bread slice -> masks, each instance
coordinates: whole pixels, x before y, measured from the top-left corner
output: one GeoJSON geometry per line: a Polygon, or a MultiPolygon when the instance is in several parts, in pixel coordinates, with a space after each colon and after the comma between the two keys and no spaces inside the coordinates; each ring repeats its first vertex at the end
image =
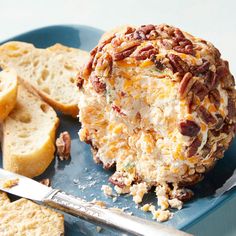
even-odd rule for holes
{"type": "Polygon", "coordinates": [[[0,122],[1,122],[7,117],[10,112],[14,107],[16,103],[17,95],[17,75],[15,71],[6,69],[6,70],[0,72],[0,122]]]}
{"type": "Polygon", "coordinates": [[[43,206],[39,205],[23,198],[21,199],[1,207],[0,210],[0,235],[15,236],[29,235],[52,236],[57,236],[64,235],[64,217],[63,215],[43,206]]]}
{"type": "Polygon", "coordinates": [[[57,44],[47,49],[41,49],[35,48],[32,44],[21,42],[9,42],[0,46],[0,65],[4,68],[9,67],[14,68],[21,79],[39,93],[42,98],[54,108],[59,110],[74,117],[78,114],[78,106],[77,106],[79,97],[76,82],[76,78],[83,65],[88,60],[89,54],[85,51],[78,49],[66,47],[59,44],[57,44]]]}
{"type": "Polygon", "coordinates": [[[0,207],[10,203],[10,200],[5,192],[0,191],[0,207]]]}
{"type": "Polygon", "coordinates": [[[37,95],[32,93],[21,83],[19,83],[18,88],[17,102],[14,109],[5,120],[2,124],[2,140],[3,162],[3,167],[8,170],[17,173],[30,177],[34,177],[42,174],[54,158],[55,144],[55,135],[59,122],[59,120],[54,110],[37,95]]]}

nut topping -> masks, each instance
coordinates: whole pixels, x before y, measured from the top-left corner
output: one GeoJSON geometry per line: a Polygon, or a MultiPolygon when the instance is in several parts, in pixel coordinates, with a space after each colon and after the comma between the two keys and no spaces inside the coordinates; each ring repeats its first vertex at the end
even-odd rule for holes
{"type": "Polygon", "coordinates": [[[158,53],[157,49],[155,49],[152,45],[148,45],[137,52],[135,53],[134,58],[137,60],[144,60],[151,57],[151,56],[156,54],[158,53]]]}
{"type": "Polygon", "coordinates": [[[181,81],[179,89],[180,97],[181,99],[185,98],[188,93],[190,90],[195,81],[192,78],[192,74],[188,72],[189,73],[186,73],[181,81]]]}
{"type": "Polygon", "coordinates": [[[184,74],[185,73],[189,71],[189,67],[187,63],[183,61],[180,57],[174,54],[169,54],[168,57],[170,61],[170,63],[173,68],[174,73],[177,72],[184,74]]]}
{"type": "Polygon", "coordinates": [[[194,66],[196,67],[191,68],[192,73],[197,76],[199,76],[199,75],[204,73],[208,71],[210,65],[209,61],[203,59],[203,63],[199,66],[194,66]]]}
{"type": "Polygon", "coordinates": [[[146,40],[148,38],[148,34],[152,31],[155,30],[155,26],[153,25],[143,25],[134,32],[133,37],[135,39],[142,40],[146,40]]]}
{"type": "Polygon", "coordinates": [[[68,160],[70,156],[71,144],[71,139],[69,133],[66,131],[60,134],[59,138],[56,139],[57,154],[60,160],[68,160]]]}
{"type": "Polygon", "coordinates": [[[152,55],[151,58],[151,60],[155,65],[158,70],[164,70],[165,68],[165,67],[161,61],[157,60],[155,55],[152,55]]]}
{"type": "Polygon", "coordinates": [[[216,88],[218,84],[219,80],[217,78],[216,74],[213,72],[209,70],[209,71],[206,72],[204,76],[205,77],[205,81],[204,82],[208,89],[210,90],[216,88]]]}
{"type": "Polygon", "coordinates": [[[220,94],[218,90],[217,89],[213,89],[215,90],[210,91],[209,95],[208,95],[211,102],[212,103],[215,105],[216,109],[218,109],[220,105],[220,94]]]}
{"type": "Polygon", "coordinates": [[[199,139],[197,136],[188,148],[187,151],[187,157],[191,157],[192,156],[197,152],[199,147],[200,147],[201,143],[200,139],[199,139]]]}
{"type": "Polygon", "coordinates": [[[208,125],[214,125],[218,122],[217,121],[214,116],[212,116],[210,112],[203,106],[199,106],[201,107],[198,107],[197,112],[199,116],[202,120],[204,122],[208,125]]]}
{"type": "Polygon", "coordinates": [[[113,62],[111,55],[107,53],[105,53],[98,59],[97,64],[95,70],[98,76],[103,77],[108,77],[110,76],[112,72],[112,68],[113,62]]]}
{"type": "Polygon", "coordinates": [[[182,135],[192,137],[198,136],[196,135],[199,133],[200,129],[199,125],[198,125],[193,121],[189,120],[185,120],[185,121],[180,122],[179,126],[179,130],[182,135]]]}
{"type": "Polygon", "coordinates": [[[200,82],[198,81],[196,81],[192,87],[191,90],[195,96],[196,95],[200,100],[201,101],[202,101],[208,93],[208,91],[207,87],[200,82]]]}
{"type": "Polygon", "coordinates": [[[191,200],[194,195],[193,191],[191,191],[190,189],[182,188],[181,188],[176,190],[175,189],[174,193],[172,193],[171,197],[174,198],[176,198],[181,201],[185,202],[191,200]]]}
{"type": "Polygon", "coordinates": [[[82,88],[84,80],[80,75],[78,75],[77,80],[77,86],[80,90],[82,88]]]}
{"type": "Polygon", "coordinates": [[[124,59],[128,57],[135,51],[136,47],[137,46],[135,46],[131,48],[119,53],[114,54],[114,61],[119,61],[124,59]]]}
{"type": "Polygon", "coordinates": [[[91,74],[89,78],[95,91],[98,93],[103,93],[106,89],[106,84],[102,82],[101,82],[100,78],[95,75],[96,74],[91,74]]]}
{"type": "Polygon", "coordinates": [[[228,101],[227,110],[228,108],[228,118],[231,119],[235,119],[236,115],[236,110],[235,101],[231,98],[229,98],[228,101]]]}

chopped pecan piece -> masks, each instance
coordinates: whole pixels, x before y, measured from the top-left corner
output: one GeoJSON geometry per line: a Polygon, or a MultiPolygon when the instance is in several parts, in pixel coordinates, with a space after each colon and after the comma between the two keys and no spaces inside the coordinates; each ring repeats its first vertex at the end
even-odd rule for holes
{"type": "Polygon", "coordinates": [[[165,67],[164,65],[161,61],[157,60],[155,55],[152,55],[151,57],[151,61],[154,62],[155,65],[158,70],[164,70],[165,68],[165,67]]]}
{"type": "Polygon", "coordinates": [[[182,46],[178,45],[179,46],[174,46],[173,49],[178,52],[180,53],[191,54],[189,55],[194,55],[194,53],[193,46],[191,45],[182,46]]]}
{"type": "Polygon", "coordinates": [[[220,94],[218,90],[216,89],[212,90],[211,90],[208,96],[209,96],[209,99],[211,102],[212,103],[215,105],[216,109],[218,109],[220,105],[220,94]]]}
{"type": "Polygon", "coordinates": [[[174,73],[177,72],[181,73],[182,74],[183,74],[189,71],[189,67],[187,63],[184,61],[178,56],[174,54],[169,54],[168,57],[170,61],[170,63],[173,68],[174,73]]]}
{"type": "Polygon", "coordinates": [[[183,41],[181,40],[185,39],[185,37],[183,33],[179,28],[175,28],[173,32],[175,38],[179,40],[179,41],[183,41]]]}
{"type": "Polygon", "coordinates": [[[98,76],[105,77],[109,77],[111,75],[112,71],[113,61],[112,57],[109,53],[105,53],[98,59],[97,64],[95,70],[96,71],[98,76]]]}
{"type": "Polygon", "coordinates": [[[194,155],[194,153],[195,155],[197,151],[201,144],[201,142],[199,138],[197,136],[192,143],[190,145],[187,150],[187,157],[190,157],[194,155]]]}
{"type": "Polygon", "coordinates": [[[193,137],[197,136],[198,132],[199,134],[200,128],[198,124],[197,124],[193,121],[189,120],[185,120],[185,121],[180,122],[179,126],[179,130],[182,135],[186,136],[193,137]]]}
{"type": "Polygon", "coordinates": [[[124,59],[130,56],[136,49],[138,45],[139,44],[136,44],[132,45],[130,47],[126,48],[123,50],[119,52],[114,53],[113,58],[114,56],[114,61],[119,61],[124,59]]]}
{"type": "Polygon", "coordinates": [[[192,75],[189,71],[188,73],[186,73],[180,83],[179,91],[180,95],[181,100],[182,99],[185,98],[193,85],[195,81],[193,80],[192,75]]]}
{"type": "Polygon", "coordinates": [[[227,104],[228,113],[228,119],[235,119],[236,115],[236,106],[235,101],[231,98],[229,96],[228,101],[228,106],[227,104]]]}
{"type": "Polygon", "coordinates": [[[175,190],[173,194],[172,192],[171,198],[176,198],[181,201],[185,202],[191,200],[194,195],[193,191],[189,189],[184,188],[180,188],[180,189],[175,190]]]}
{"type": "Polygon", "coordinates": [[[216,72],[217,77],[221,82],[223,88],[227,89],[233,86],[235,86],[235,84],[234,77],[230,74],[228,66],[228,62],[224,60],[223,65],[217,67],[216,72]]]}
{"type": "Polygon", "coordinates": [[[93,86],[94,90],[98,93],[103,93],[106,89],[106,84],[102,82],[101,82],[100,78],[95,75],[96,74],[91,74],[89,78],[93,86]]]}
{"type": "Polygon", "coordinates": [[[51,186],[51,182],[49,178],[45,178],[47,179],[43,179],[39,182],[42,184],[48,186],[46,187],[50,187],[51,186]]]}
{"type": "Polygon", "coordinates": [[[187,105],[188,113],[192,113],[193,108],[194,96],[192,92],[191,91],[187,94],[186,101],[187,105]]]}
{"type": "Polygon", "coordinates": [[[115,185],[121,188],[124,188],[125,187],[124,178],[122,174],[123,173],[116,172],[109,178],[109,182],[110,182],[115,185]]]}
{"type": "Polygon", "coordinates": [[[145,40],[149,37],[146,36],[152,31],[155,30],[155,26],[153,25],[143,25],[134,32],[133,37],[135,39],[141,40],[145,40]]]}
{"type": "Polygon", "coordinates": [[[151,24],[147,25],[143,25],[137,30],[141,30],[145,35],[149,34],[152,30],[155,30],[155,26],[151,24]]]}
{"type": "Polygon", "coordinates": [[[215,128],[216,130],[220,130],[221,129],[223,124],[224,124],[224,119],[221,114],[216,114],[217,120],[217,124],[216,122],[215,128]]]}
{"type": "Polygon", "coordinates": [[[198,75],[203,74],[209,70],[210,63],[209,62],[209,61],[203,59],[203,63],[199,66],[195,66],[191,68],[192,73],[196,76],[200,76],[198,75]]]}
{"type": "Polygon", "coordinates": [[[206,85],[209,90],[211,90],[217,87],[219,80],[217,78],[216,73],[213,72],[209,70],[209,71],[206,72],[204,76],[205,78],[204,84],[206,85]]]}
{"type": "Polygon", "coordinates": [[[77,80],[77,86],[80,90],[82,88],[84,80],[80,75],[78,75],[77,80]]]}
{"type": "Polygon", "coordinates": [[[199,108],[198,106],[197,113],[202,120],[204,122],[209,125],[215,125],[217,122],[216,118],[203,106],[200,106],[199,108]]]}
{"type": "Polygon", "coordinates": [[[124,32],[125,35],[133,33],[136,29],[132,27],[130,27],[128,26],[125,33],[124,32]]]}
{"type": "Polygon", "coordinates": [[[208,91],[209,91],[207,87],[199,81],[196,81],[192,87],[191,90],[193,93],[195,95],[202,101],[208,93],[208,91]]]}
{"type": "Polygon", "coordinates": [[[98,47],[97,51],[100,52],[101,52],[104,47],[109,43],[111,43],[112,39],[116,38],[115,37],[115,34],[113,34],[113,35],[101,42],[98,47]]]}
{"type": "Polygon", "coordinates": [[[225,150],[226,149],[222,146],[218,146],[216,150],[213,155],[214,155],[215,158],[219,158],[223,157],[225,150]]]}
{"type": "Polygon", "coordinates": [[[71,139],[69,133],[66,131],[60,134],[59,138],[56,139],[57,154],[60,160],[68,160],[70,156],[71,144],[71,139]]]}
{"type": "Polygon", "coordinates": [[[95,54],[93,55],[91,55],[85,67],[84,72],[85,75],[88,76],[91,74],[92,69],[95,56],[95,54]]]}
{"type": "Polygon", "coordinates": [[[157,54],[158,52],[158,50],[151,45],[147,45],[149,46],[146,46],[137,52],[135,53],[134,58],[137,60],[144,60],[149,58],[153,55],[157,54]]]}

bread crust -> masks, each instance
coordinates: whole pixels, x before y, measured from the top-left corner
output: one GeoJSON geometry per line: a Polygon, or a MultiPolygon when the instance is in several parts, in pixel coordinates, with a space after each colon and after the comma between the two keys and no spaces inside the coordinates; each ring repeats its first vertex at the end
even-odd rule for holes
{"type": "Polygon", "coordinates": [[[5,70],[0,72],[0,122],[2,122],[8,115],[13,109],[15,106],[17,98],[17,75],[14,70],[5,69],[5,70]],[[1,86],[3,86],[3,90],[1,90],[1,86]],[[8,84],[10,80],[10,84],[8,86],[8,84]]]}

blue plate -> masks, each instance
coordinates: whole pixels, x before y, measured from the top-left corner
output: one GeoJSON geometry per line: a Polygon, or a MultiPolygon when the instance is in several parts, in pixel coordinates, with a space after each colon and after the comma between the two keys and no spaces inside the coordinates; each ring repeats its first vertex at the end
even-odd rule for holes
{"type": "MultiPolygon", "coordinates": [[[[78,120],[59,114],[61,120],[60,127],[58,132],[65,131],[69,131],[72,138],[72,157],[70,161],[60,162],[56,159],[51,164],[42,176],[36,179],[49,178],[52,180],[52,186],[63,190],[73,195],[78,196],[90,201],[95,198],[106,202],[108,206],[113,206],[121,208],[126,207],[128,212],[132,212],[136,215],[151,220],[151,214],[142,212],[141,210],[136,209],[134,204],[130,196],[122,196],[115,202],[110,199],[105,197],[101,191],[101,186],[108,183],[108,178],[112,172],[103,170],[101,166],[94,164],[89,146],[79,140],[77,132],[81,128],[78,120]]],[[[218,197],[213,196],[216,189],[220,187],[232,174],[236,166],[236,160],[235,156],[236,150],[236,144],[235,140],[230,149],[225,153],[225,157],[217,163],[216,167],[209,173],[201,183],[194,187],[195,197],[192,201],[184,205],[184,208],[176,213],[172,219],[165,223],[179,229],[185,230],[205,216],[212,210],[219,206],[225,201],[236,195],[235,189],[228,192],[222,196],[218,197]]],[[[8,41],[14,40],[32,43],[37,47],[45,48],[56,43],[60,43],[72,47],[80,48],[86,50],[91,50],[97,43],[100,37],[103,32],[99,29],[78,25],[59,25],[57,26],[51,26],[34,30],[20,35],[7,40],[8,41]]],[[[65,214],[65,219],[66,235],[97,235],[96,226],[74,217],[65,214]]],[[[144,197],[144,202],[155,202],[155,195],[151,193],[144,197]]],[[[105,228],[100,234],[107,235],[119,235],[119,232],[111,231],[105,228]]],[[[0,153],[0,160],[2,159],[0,153]]]]}

